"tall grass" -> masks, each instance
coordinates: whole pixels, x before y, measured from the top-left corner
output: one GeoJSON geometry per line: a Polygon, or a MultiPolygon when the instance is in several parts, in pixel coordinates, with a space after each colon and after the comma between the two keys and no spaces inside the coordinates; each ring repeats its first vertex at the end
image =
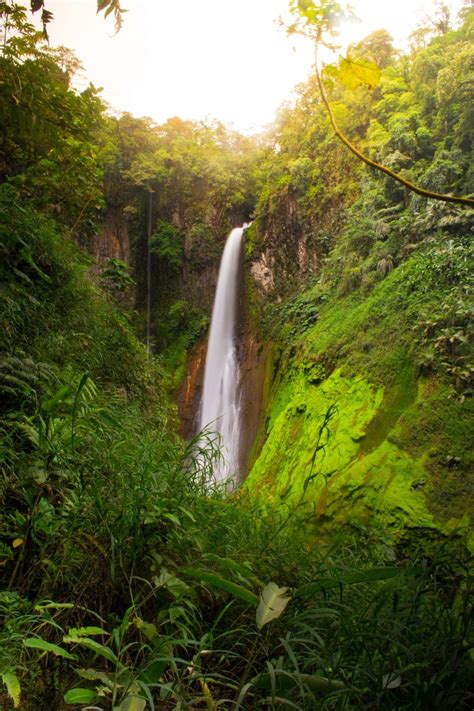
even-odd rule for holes
{"type": "Polygon", "coordinates": [[[231,495],[212,483],[212,460],[216,452],[193,459],[190,451],[163,431],[156,433],[153,415],[118,402],[105,406],[91,383],[83,378],[69,391],[70,409],[58,397],[47,428],[48,446],[33,457],[49,468],[48,482],[35,486],[36,496],[29,495],[24,484],[16,486],[17,509],[10,500],[1,536],[22,541],[2,568],[3,583],[10,587],[0,598],[4,630],[0,643],[3,671],[13,673],[22,687],[21,709],[40,711],[64,707],[106,709],[175,709],[179,708],[272,709],[468,709],[472,700],[467,689],[472,663],[469,656],[469,576],[461,545],[455,539],[433,544],[429,552],[386,551],[385,560],[380,547],[372,554],[355,541],[344,548],[317,548],[296,514],[267,514],[259,502],[238,491],[231,495]],[[270,603],[263,601],[269,582],[276,583],[270,603]],[[21,519],[26,526],[24,532],[14,528],[21,519]]]}

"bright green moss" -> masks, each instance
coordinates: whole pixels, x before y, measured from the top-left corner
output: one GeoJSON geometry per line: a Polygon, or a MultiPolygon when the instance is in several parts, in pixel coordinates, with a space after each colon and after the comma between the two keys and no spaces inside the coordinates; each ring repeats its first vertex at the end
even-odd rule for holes
{"type": "MultiPolygon", "coordinates": [[[[376,285],[369,294],[355,293],[349,297],[333,294],[319,308],[317,322],[298,334],[290,316],[280,326],[280,338],[285,344],[272,363],[273,380],[267,413],[264,445],[246,483],[250,491],[277,505],[299,504],[314,524],[315,533],[333,532],[345,526],[377,528],[391,539],[410,527],[436,528],[443,532],[466,528],[473,495],[468,473],[471,460],[465,449],[473,434],[473,418],[468,401],[462,402],[453,387],[435,372],[420,374],[420,344],[414,339],[421,316],[436,309],[441,294],[453,288],[451,282],[436,264],[437,251],[432,258],[422,254],[413,256],[376,285]],[[325,415],[331,415],[323,428],[325,415]]],[[[319,303],[321,284],[305,293],[304,304],[319,303]]]]}
{"type": "Polygon", "coordinates": [[[423,402],[423,393],[421,388],[418,397],[395,390],[384,397],[383,389],[375,387],[361,377],[345,378],[338,369],[319,386],[308,385],[301,371],[282,386],[280,396],[276,399],[267,439],[246,483],[251,492],[263,495],[269,502],[278,503],[283,500],[296,502],[303,496],[313,515],[316,530],[323,531],[341,526],[361,527],[375,520],[388,536],[397,535],[405,527],[438,527],[445,531],[466,524],[461,515],[444,522],[437,521],[430,509],[428,498],[429,487],[425,455],[420,452],[412,454],[398,444],[407,426],[402,416],[403,404],[412,418],[423,402]],[[327,412],[332,413],[326,428],[322,428],[327,412]],[[383,403],[388,401],[388,408],[383,410],[383,403]],[[313,478],[307,485],[308,476],[313,478]]]}

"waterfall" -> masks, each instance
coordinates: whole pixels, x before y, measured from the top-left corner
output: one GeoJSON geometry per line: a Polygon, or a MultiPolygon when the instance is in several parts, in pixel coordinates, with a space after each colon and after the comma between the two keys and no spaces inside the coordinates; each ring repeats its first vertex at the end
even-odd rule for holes
{"type": "Polygon", "coordinates": [[[147,290],[146,313],[146,341],[148,354],[151,354],[151,245],[152,227],[153,205],[153,193],[150,187],[149,195],[147,229],[147,261],[146,278],[147,290]]]}
{"type": "Polygon", "coordinates": [[[206,429],[221,436],[223,460],[214,468],[215,478],[223,480],[238,473],[239,465],[240,418],[239,407],[239,384],[240,376],[235,341],[237,306],[237,287],[242,245],[242,238],[245,227],[233,229],[228,237],[221,260],[213,309],[205,369],[200,425],[200,429],[206,429]]]}

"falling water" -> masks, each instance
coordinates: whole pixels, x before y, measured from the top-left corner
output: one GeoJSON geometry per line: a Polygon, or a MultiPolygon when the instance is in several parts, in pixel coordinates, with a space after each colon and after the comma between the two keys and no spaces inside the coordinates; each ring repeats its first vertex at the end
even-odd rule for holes
{"type": "Polygon", "coordinates": [[[227,240],[221,261],[213,310],[206,361],[200,424],[200,429],[206,429],[221,434],[224,460],[215,469],[215,478],[223,480],[238,473],[240,428],[239,413],[239,368],[236,353],[235,339],[237,304],[237,284],[244,227],[232,230],[227,240]]]}
{"type": "Polygon", "coordinates": [[[146,324],[146,341],[148,353],[149,355],[151,352],[151,246],[152,226],[153,204],[153,193],[150,188],[149,196],[147,228],[147,276],[146,280],[147,288],[146,324]]]}

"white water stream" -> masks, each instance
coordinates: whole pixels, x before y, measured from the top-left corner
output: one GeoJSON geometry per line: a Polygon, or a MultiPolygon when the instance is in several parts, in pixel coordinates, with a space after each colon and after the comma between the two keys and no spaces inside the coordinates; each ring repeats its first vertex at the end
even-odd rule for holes
{"type": "Polygon", "coordinates": [[[237,359],[235,338],[236,334],[237,291],[244,227],[233,229],[228,237],[221,260],[213,309],[205,369],[200,424],[200,430],[206,429],[211,432],[215,438],[221,437],[223,459],[214,469],[215,479],[224,480],[238,474],[239,464],[240,422],[240,373],[237,359]]]}

